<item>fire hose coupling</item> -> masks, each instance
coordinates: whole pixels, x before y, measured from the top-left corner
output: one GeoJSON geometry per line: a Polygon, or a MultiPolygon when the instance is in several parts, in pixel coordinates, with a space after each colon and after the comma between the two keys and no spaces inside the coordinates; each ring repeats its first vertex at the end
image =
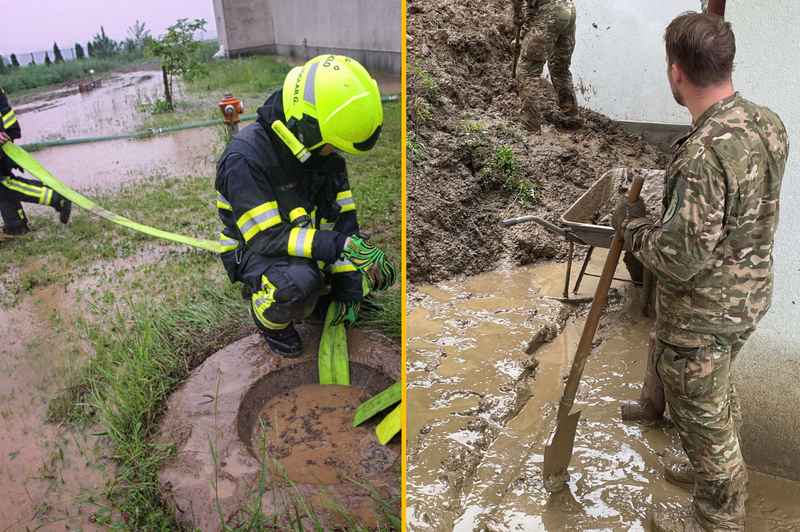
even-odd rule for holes
{"type": "Polygon", "coordinates": [[[239,101],[230,93],[226,93],[223,99],[219,104],[223,117],[224,123],[227,125],[235,124],[240,122],[240,116],[244,111],[243,102],[239,101]]]}

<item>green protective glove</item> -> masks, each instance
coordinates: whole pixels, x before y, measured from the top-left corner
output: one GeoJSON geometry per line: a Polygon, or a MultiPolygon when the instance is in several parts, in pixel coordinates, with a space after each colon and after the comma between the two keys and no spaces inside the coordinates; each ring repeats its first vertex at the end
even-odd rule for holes
{"type": "Polygon", "coordinates": [[[366,277],[372,290],[386,290],[396,282],[396,270],[386,259],[384,252],[366,242],[370,238],[366,235],[353,235],[343,252],[341,258],[348,260],[366,277]]]}
{"type": "Polygon", "coordinates": [[[361,307],[361,301],[338,302],[334,301],[334,304],[338,305],[336,317],[331,321],[331,325],[338,325],[342,323],[344,324],[345,328],[350,328],[355,324],[361,307]]]}

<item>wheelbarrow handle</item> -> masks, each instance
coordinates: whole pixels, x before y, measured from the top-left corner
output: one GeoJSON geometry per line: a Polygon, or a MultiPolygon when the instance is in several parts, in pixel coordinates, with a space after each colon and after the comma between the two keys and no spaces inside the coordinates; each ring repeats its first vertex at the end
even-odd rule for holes
{"type": "Polygon", "coordinates": [[[560,236],[566,239],[566,230],[559,227],[539,217],[531,216],[526,216],[518,218],[514,218],[501,221],[500,226],[506,228],[521,223],[525,223],[533,221],[541,225],[547,230],[560,236]]]}

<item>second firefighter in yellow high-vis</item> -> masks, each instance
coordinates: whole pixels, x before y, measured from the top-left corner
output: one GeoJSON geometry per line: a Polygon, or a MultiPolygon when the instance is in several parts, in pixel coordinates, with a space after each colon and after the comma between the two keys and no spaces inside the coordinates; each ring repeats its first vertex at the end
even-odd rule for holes
{"type": "Polygon", "coordinates": [[[318,305],[325,311],[332,300],[340,304],[339,320],[350,326],[354,322],[364,295],[362,271],[375,288],[385,288],[394,281],[394,269],[385,262],[385,257],[358,237],[359,224],[344,157],[331,151],[335,147],[350,154],[365,154],[373,148],[379,137],[382,120],[382,107],[376,83],[359,63],[342,56],[321,56],[289,72],[282,89],[274,93],[258,111],[257,121],[243,129],[232,141],[218,162],[216,185],[218,213],[225,227],[220,236],[223,263],[232,282],[244,282],[243,294],[251,299],[253,320],[263,332],[271,348],[285,356],[298,356],[302,348],[299,335],[293,326],[293,321],[308,317],[318,305]],[[364,271],[364,261],[369,262],[370,272],[364,271]]]}
{"type": "MultiPolygon", "coordinates": [[[[66,224],[70,218],[71,203],[60,195],[37,180],[22,178],[11,171],[20,168],[0,150],[0,214],[4,222],[3,233],[11,235],[25,234],[29,231],[27,219],[21,202],[34,203],[49,206],[59,212],[61,222],[66,224]]],[[[4,91],[0,87],[0,144],[21,138],[21,127],[14,111],[11,107],[4,91]]]]}

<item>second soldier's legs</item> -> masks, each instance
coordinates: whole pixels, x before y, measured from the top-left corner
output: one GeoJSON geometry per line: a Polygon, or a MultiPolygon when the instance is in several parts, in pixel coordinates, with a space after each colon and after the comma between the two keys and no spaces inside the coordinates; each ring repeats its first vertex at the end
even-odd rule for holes
{"type": "Polygon", "coordinates": [[[577,100],[570,68],[576,40],[575,9],[573,5],[570,24],[560,33],[556,42],[549,63],[549,67],[551,79],[558,98],[559,109],[568,116],[578,116],[578,109],[577,100]]]}
{"type": "Polygon", "coordinates": [[[571,26],[573,33],[573,43],[575,20],[574,11],[561,4],[548,3],[538,8],[532,25],[523,42],[518,68],[517,77],[518,90],[522,100],[522,117],[523,123],[527,129],[533,132],[538,132],[541,127],[540,103],[541,97],[541,76],[545,65],[552,57],[560,35],[571,26]]]}

